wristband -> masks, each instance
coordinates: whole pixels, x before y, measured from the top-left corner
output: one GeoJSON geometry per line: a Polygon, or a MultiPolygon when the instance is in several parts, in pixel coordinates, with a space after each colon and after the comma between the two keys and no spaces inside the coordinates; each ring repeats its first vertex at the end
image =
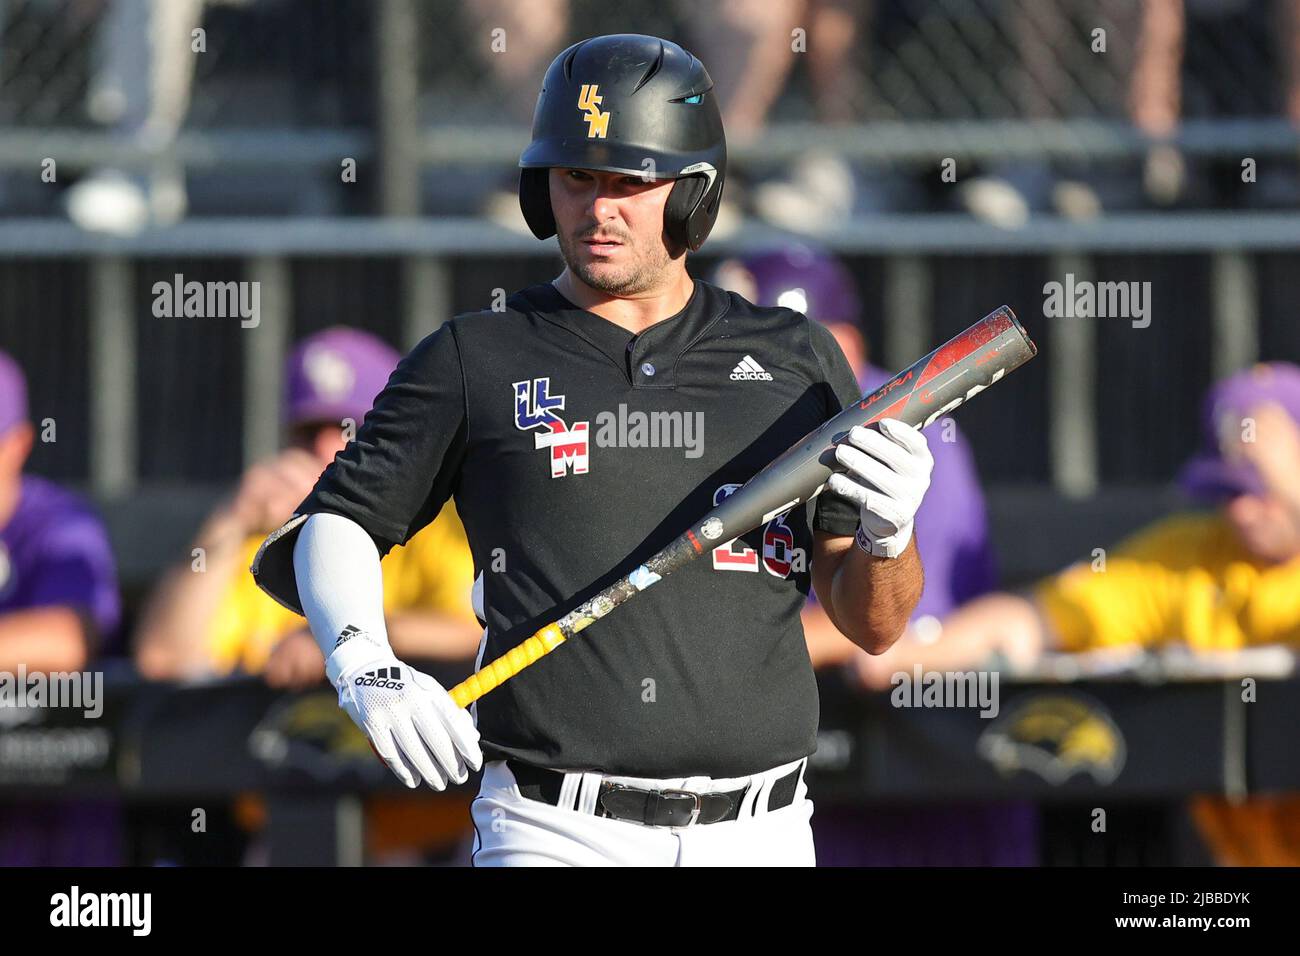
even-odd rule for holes
{"type": "Polygon", "coordinates": [[[342,635],[326,662],[326,674],[331,683],[337,686],[340,680],[361,667],[377,663],[391,658],[396,661],[390,648],[377,642],[366,633],[358,631],[356,633],[342,635]]]}
{"type": "Polygon", "coordinates": [[[874,557],[889,559],[897,558],[906,548],[911,536],[910,525],[906,527],[907,533],[897,532],[888,538],[876,540],[869,536],[860,523],[855,534],[855,542],[866,553],[874,557]]]}

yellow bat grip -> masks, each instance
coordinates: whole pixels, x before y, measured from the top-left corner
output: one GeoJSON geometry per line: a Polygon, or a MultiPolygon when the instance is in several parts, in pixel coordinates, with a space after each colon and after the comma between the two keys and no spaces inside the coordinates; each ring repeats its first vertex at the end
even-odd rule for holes
{"type": "Polygon", "coordinates": [[[449,693],[455,704],[464,708],[553,650],[567,640],[556,622],[544,627],[497,659],[482,668],[451,689],[449,693]]]}

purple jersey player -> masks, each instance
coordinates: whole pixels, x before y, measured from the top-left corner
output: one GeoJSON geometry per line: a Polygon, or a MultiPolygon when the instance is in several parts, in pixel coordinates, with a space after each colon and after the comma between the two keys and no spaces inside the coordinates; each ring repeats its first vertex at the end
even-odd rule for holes
{"type": "MultiPolygon", "coordinates": [[[[21,667],[29,673],[78,671],[116,640],[121,610],[113,558],[103,526],[91,507],[77,496],[45,480],[21,473],[35,441],[35,430],[28,418],[25,378],[12,358],[0,351],[0,672],[16,675],[21,667]]],[[[44,803],[7,803],[0,807],[0,865],[100,865],[116,862],[117,829],[112,805],[44,803]]]]}
{"type": "Polygon", "coordinates": [[[0,670],[13,671],[21,664],[31,671],[76,671],[115,638],[121,613],[114,562],[102,523],[86,501],[44,479],[21,473],[35,441],[35,429],[28,419],[25,381],[15,361],[0,352],[0,670]]]}

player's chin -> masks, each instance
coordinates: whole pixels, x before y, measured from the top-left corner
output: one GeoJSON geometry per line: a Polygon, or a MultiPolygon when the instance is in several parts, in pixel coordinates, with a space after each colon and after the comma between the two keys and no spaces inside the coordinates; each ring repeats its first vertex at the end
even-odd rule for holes
{"type": "Polygon", "coordinates": [[[624,247],[620,246],[609,253],[605,253],[592,251],[590,247],[584,245],[580,254],[580,260],[585,268],[607,272],[611,270],[624,268],[626,252],[624,247]]]}
{"type": "Polygon", "coordinates": [[[602,263],[582,262],[573,270],[583,282],[593,288],[612,295],[626,294],[630,287],[628,271],[620,265],[613,263],[602,263]]]}

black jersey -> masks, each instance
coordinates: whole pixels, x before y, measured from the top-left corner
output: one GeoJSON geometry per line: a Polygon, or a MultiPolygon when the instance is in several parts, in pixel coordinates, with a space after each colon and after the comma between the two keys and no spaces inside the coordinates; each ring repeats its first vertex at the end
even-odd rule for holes
{"type": "MultiPolygon", "coordinates": [[[[352,518],[372,534],[382,554],[418,533],[453,495],[484,587],[486,663],[640,564],[797,440],[860,396],[854,375],[829,330],[786,308],[757,308],[737,295],[698,280],[683,311],[635,335],[569,302],[548,282],[509,296],[506,311],[458,315],[422,341],[399,365],[354,439],[325,471],[298,513],[331,512],[352,518]]],[[[857,507],[828,492],[677,571],[482,698],[476,706],[486,760],[508,756],[545,767],[644,776],[739,776],[807,756],[814,750],[819,700],[799,617],[809,587],[812,528],[847,537],[857,530],[857,507]]],[[[291,567],[291,533],[276,543],[280,565],[291,567]]]]}

